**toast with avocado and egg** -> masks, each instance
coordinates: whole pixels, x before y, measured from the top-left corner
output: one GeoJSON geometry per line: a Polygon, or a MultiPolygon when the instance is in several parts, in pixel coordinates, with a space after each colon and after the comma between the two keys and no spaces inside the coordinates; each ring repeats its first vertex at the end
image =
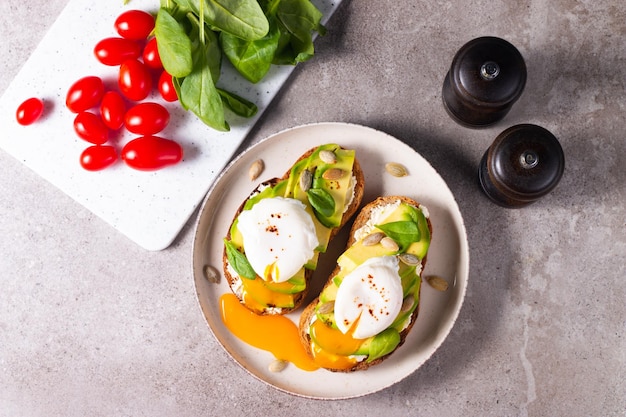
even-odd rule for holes
{"type": "Polygon", "coordinates": [[[304,309],[299,322],[300,338],[305,349],[318,365],[331,371],[348,372],[366,369],[383,361],[403,344],[418,315],[422,272],[425,265],[432,234],[432,227],[427,209],[412,199],[401,196],[390,196],[379,198],[365,206],[356,217],[352,227],[346,249],[338,259],[336,266],[319,296],[304,309]]]}
{"type": "Polygon", "coordinates": [[[234,217],[224,242],[223,263],[224,274],[232,291],[246,307],[258,314],[285,314],[295,309],[303,302],[308,290],[313,271],[316,267],[319,254],[325,252],[330,241],[344,224],[355,214],[361,203],[364,186],[364,176],[353,150],[344,149],[336,144],[326,144],[306,151],[281,178],[274,178],[260,184],[241,205],[234,217]]]}

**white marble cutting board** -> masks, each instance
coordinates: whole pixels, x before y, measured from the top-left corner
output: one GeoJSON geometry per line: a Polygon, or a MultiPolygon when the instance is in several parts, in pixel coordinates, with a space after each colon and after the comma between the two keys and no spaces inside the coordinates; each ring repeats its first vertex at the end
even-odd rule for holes
{"type": "MultiPolygon", "coordinates": [[[[156,93],[149,100],[163,103],[171,113],[170,125],[158,135],[173,139],[182,145],[185,156],[181,164],[158,171],[144,172],[133,170],[120,161],[113,166],[99,172],[88,172],[80,167],[79,155],[90,144],[77,137],[72,126],[74,115],[65,108],[65,96],[72,83],[83,76],[94,75],[101,77],[107,85],[114,86],[118,68],[104,66],[93,56],[93,48],[100,39],[117,35],[113,26],[116,17],[125,10],[136,9],[157,12],[159,0],[132,0],[125,6],[121,0],[94,1],[71,0],[0,99],[0,147],[146,250],[163,250],[171,244],[203,198],[213,181],[231,157],[293,70],[290,66],[274,67],[263,82],[255,85],[245,82],[226,64],[219,85],[255,102],[259,108],[258,114],[249,120],[227,114],[231,132],[221,133],[206,126],[191,113],[184,112],[177,103],[164,103],[156,93]],[[16,107],[28,97],[39,97],[45,101],[44,116],[32,126],[20,126],[15,119],[16,107]]],[[[325,22],[338,7],[340,1],[313,1],[323,13],[325,22]]],[[[118,148],[136,135],[123,133],[111,140],[118,148]]]]}

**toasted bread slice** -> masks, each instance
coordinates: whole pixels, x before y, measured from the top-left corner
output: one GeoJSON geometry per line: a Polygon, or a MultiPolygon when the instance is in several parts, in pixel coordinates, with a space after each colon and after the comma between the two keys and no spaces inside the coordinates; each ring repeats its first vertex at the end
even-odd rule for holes
{"type": "MultiPolygon", "coordinates": [[[[402,320],[404,326],[399,333],[399,342],[393,350],[381,356],[371,360],[366,354],[360,353],[348,355],[352,358],[344,357],[335,362],[336,357],[331,356],[332,360],[317,361],[322,367],[335,372],[350,372],[363,370],[380,363],[386,359],[402,345],[414,324],[419,312],[419,295],[421,287],[421,273],[426,263],[426,251],[420,259],[415,272],[418,277],[416,292],[418,301],[414,309],[407,318],[402,320]],[[335,365],[343,362],[343,365],[335,365]]],[[[363,207],[363,208],[355,218],[346,247],[346,251],[358,241],[354,233],[365,227],[372,228],[372,222],[368,223],[372,218],[375,211],[392,204],[405,203],[421,211],[425,220],[424,228],[428,228],[428,247],[432,233],[432,227],[427,209],[412,199],[402,196],[388,196],[379,198],[363,207]]],[[[306,306],[300,317],[299,326],[300,337],[302,344],[309,355],[314,358],[321,354],[313,352],[313,341],[309,331],[314,320],[320,320],[317,315],[318,308],[324,304],[330,304],[327,299],[320,300],[328,286],[336,286],[329,294],[335,293],[337,287],[333,280],[341,271],[341,257],[319,296],[306,306]]],[[[361,244],[363,236],[359,237],[361,244]]],[[[323,325],[330,327],[329,323],[323,325]]],[[[409,297],[405,296],[405,301],[409,297]]],[[[339,332],[336,328],[334,331],[339,332]]]]}
{"type": "MultiPolygon", "coordinates": [[[[293,300],[294,304],[291,308],[283,307],[268,306],[262,308],[257,305],[248,305],[243,294],[242,279],[234,270],[229,263],[226,249],[224,249],[223,256],[223,270],[228,283],[232,291],[240,300],[247,307],[256,313],[261,315],[278,314],[286,314],[298,308],[304,300],[310,287],[310,283],[313,273],[312,269],[305,269],[305,279],[306,285],[304,290],[295,294],[293,300]]],[[[330,230],[330,241],[334,238],[339,231],[357,211],[362,201],[364,190],[364,175],[356,156],[355,156],[352,168],[353,186],[352,198],[348,202],[348,207],[344,210],[340,225],[330,230]]],[[[256,195],[262,190],[267,187],[272,187],[280,182],[288,179],[290,175],[292,166],[281,178],[269,179],[258,185],[255,189],[240,206],[234,215],[231,224],[238,218],[239,214],[243,211],[247,200],[256,195]]],[[[298,158],[294,165],[299,162],[310,157],[318,148],[318,147],[309,150],[298,158]]],[[[226,241],[231,239],[230,226],[229,231],[226,237],[226,241]]]]}

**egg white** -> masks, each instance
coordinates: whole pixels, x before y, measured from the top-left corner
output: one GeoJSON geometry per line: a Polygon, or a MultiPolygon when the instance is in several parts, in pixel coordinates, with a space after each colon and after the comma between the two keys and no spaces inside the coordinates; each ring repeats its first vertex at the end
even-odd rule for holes
{"type": "Polygon", "coordinates": [[[352,336],[357,339],[364,339],[376,335],[391,325],[399,313],[402,305],[403,297],[403,290],[398,272],[399,264],[396,256],[383,256],[369,259],[344,277],[338,290],[334,306],[335,320],[340,331],[345,334],[352,330],[352,336]]]}
{"type": "Polygon", "coordinates": [[[306,211],[306,207],[300,200],[280,197],[262,199],[249,210],[244,211],[239,215],[237,226],[243,237],[243,246],[247,259],[256,273],[266,281],[283,282],[293,277],[314,254],[314,250],[319,244],[312,218],[306,211]]]}

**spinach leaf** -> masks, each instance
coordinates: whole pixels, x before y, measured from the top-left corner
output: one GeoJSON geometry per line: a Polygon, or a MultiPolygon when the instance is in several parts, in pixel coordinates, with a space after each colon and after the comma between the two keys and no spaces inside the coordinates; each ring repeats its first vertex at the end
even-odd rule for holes
{"type": "Polygon", "coordinates": [[[384,224],[376,225],[376,227],[383,231],[388,236],[394,240],[400,246],[400,252],[405,251],[412,243],[420,240],[420,232],[416,223],[412,221],[397,221],[384,224]]]}
{"type": "Polygon", "coordinates": [[[335,202],[331,194],[327,191],[321,188],[310,188],[307,192],[307,196],[310,203],[314,210],[322,216],[325,217],[329,217],[333,215],[335,210],[335,202]]]}
{"type": "Polygon", "coordinates": [[[225,119],[224,108],[229,108],[239,116],[250,117],[256,114],[258,110],[255,104],[230,92],[216,87],[221,73],[222,55],[226,56],[242,76],[253,83],[261,81],[267,74],[273,64],[295,64],[309,59],[314,53],[312,31],[325,34],[325,28],[321,23],[322,13],[308,0],[159,0],[160,7],[155,26],[155,34],[159,51],[165,70],[173,76],[174,87],[182,107],[193,112],[207,125],[221,131],[228,131],[230,127],[225,119]]]}
{"type": "Polygon", "coordinates": [[[158,12],[155,23],[155,34],[157,41],[158,51],[165,70],[174,77],[184,77],[190,74],[193,68],[192,51],[192,43],[181,24],[172,16],[168,10],[161,8],[158,12]]]}
{"type": "Polygon", "coordinates": [[[181,92],[181,84],[183,79],[182,78],[172,77],[172,81],[173,85],[178,97],[179,97],[179,102],[181,106],[184,110],[189,110],[181,100],[180,102],[181,92]]]}
{"type": "Polygon", "coordinates": [[[199,43],[204,46],[207,57],[207,61],[214,84],[218,82],[221,72],[222,53],[216,33],[211,30],[207,30],[202,18],[198,19],[199,18],[190,12],[186,17],[192,25],[189,33],[191,38],[196,41],[192,41],[192,50],[200,47],[199,43]]]}
{"type": "Polygon", "coordinates": [[[228,261],[233,268],[239,276],[248,279],[256,279],[256,274],[249,262],[244,254],[240,252],[234,244],[226,239],[224,241],[228,261]]]}
{"type": "Polygon", "coordinates": [[[392,352],[399,344],[401,339],[399,333],[396,329],[391,327],[376,335],[371,342],[367,362],[371,362],[392,352]]]}
{"type": "Polygon", "coordinates": [[[271,67],[281,34],[276,21],[274,18],[270,18],[270,29],[266,36],[258,40],[248,40],[242,39],[225,32],[220,33],[220,42],[223,52],[239,73],[252,83],[257,83],[265,76],[271,67]]]}
{"type": "Polygon", "coordinates": [[[236,114],[240,116],[248,118],[253,116],[258,112],[258,107],[253,103],[233,93],[217,87],[217,90],[220,95],[225,106],[232,110],[236,114]]]}
{"type": "Polygon", "coordinates": [[[322,35],[324,35],[326,31],[325,27],[321,24],[322,13],[308,0],[281,0],[277,10],[277,15],[288,31],[293,34],[302,41],[305,41],[311,37],[311,31],[316,31],[322,35]]]}
{"type": "Polygon", "coordinates": [[[221,75],[222,52],[220,47],[218,38],[216,33],[210,30],[205,32],[205,41],[207,44],[207,61],[210,68],[211,75],[213,80],[216,85],[221,75]]]}
{"type": "Polygon", "coordinates": [[[207,49],[205,45],[198,43],[193,51],[193,69],[191,73],[183,79],[180,88],[180,100],[184,108],[190,110],[207,125],[219,131],[229,131],[229,126],[225,119],[224,112],[224,108],[221,97],[216,88],[208,60],[207,49]]]}
{"type": "Polygon", "coordinates": [[[265,16],[257,0],[176,0],[179,5],[191,11],[199,17],[201,10],[205,21],[216,31],[224,31],[241,38],[251,40],[263,38],[267,33],[269,29],[269,25],[265,16]]]}
{"type": "Polygon", "coordinates": [[[312,57],[314,53],[314,48],[312,36],[312,31],[317,31],[320,35],[324,35],[326,31],[325,27],[321,24],[322,13],[308,0],[281,0],[276,10],[276,14],[282,26],[282,39],[281,43],[282,47],[274,63],[293,64],[306,61],[312,57]]]}

